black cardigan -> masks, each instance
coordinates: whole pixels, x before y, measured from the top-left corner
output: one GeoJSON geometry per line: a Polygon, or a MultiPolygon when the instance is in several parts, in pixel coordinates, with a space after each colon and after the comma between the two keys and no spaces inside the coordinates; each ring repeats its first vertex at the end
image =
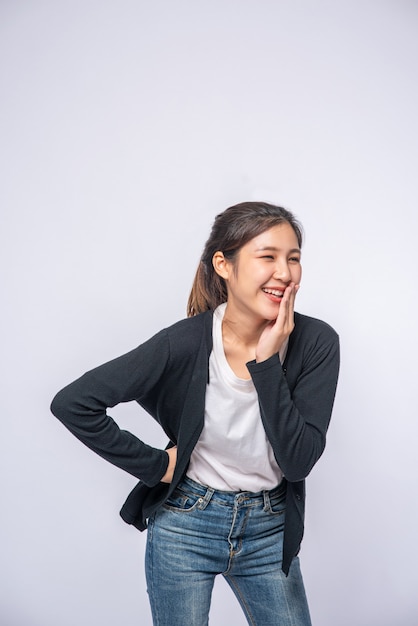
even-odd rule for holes
{"type": "MultiPolygon", "coordinates": [[[[185,319],[160,332],[132,351],[90,371],[58,393],[52,402],[51,410],[75,436],[99,455],[138,478],[140,482],[129,495],[121,511],[122,518],[140,530],[145,530],[147,518],[167,499],[186,472],[191,454],[203,428],[206,386],[209,382],[209,358],[212,348],[212,311],[185,319]],[[169,440],[168,446],[178,445],[177,463],[171,485],[159,482],[167,470],[168,456],[165,451],[149,446],[131,433],[120,429],[106,412],[107,408],[132,400],[136,401],[161,425],[169,440]]],[[[262,363],[248,362],[247,366],[258,394],[262,421],[277,461],[287,481],[285,531],[283,553],[283,570],[287,575],[292,558],[298,553],[303,535],[305,491],[304,480],[323,452],[335,394],[339,364],[338,336],[330,326],[319,320],[295,313],[295,327],[290,337],[286,359],[282,367],[277,354],[262,363]]]]}

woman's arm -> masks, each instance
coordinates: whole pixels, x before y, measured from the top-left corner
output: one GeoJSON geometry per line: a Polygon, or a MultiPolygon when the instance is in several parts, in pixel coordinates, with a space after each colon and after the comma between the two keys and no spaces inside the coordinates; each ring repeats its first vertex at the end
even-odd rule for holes
{"type": "Polygon", "coordinates": [[[165,331],[162,331],[134,350],[88,372],[59,392],[52,401],[51,411],[73,434],[92,450],[113,464],[128,472],[149,486],[157,484],[166,473],[169,460],[167,452],[151,447],[129,432],[122,430],[106,412],[108,407],[112,407],[119,403],[145,398],[157,384],[163,373],[169,358],[169,346],[165,331]]]}
{"type": "Polygon", "coordinates": [[[299,341],[296,346],[290,348],[289,361],[289,371],[291,367],[291,361],[297,362],[299,369],[291,391],[277,354],[259,363],[253,361],[247,364],[259,397],[260,411],[266,433],[275,453],[276,459],[286,478],[292,482],[302,480],[308,475],[325,448],[326,434],[331,416],[338,376],[339,364],[339,347],[338,336],[332,328],[320,322],[316,323],[316,336],[308,336],[308,342],[304,345],[299,341]]]}

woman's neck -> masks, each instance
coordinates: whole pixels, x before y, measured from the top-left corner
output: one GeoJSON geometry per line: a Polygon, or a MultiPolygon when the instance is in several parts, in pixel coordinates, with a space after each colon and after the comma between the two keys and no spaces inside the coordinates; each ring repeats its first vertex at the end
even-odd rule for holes
{"type": "Polygon", "coordinates": [[[223,318],[222,329],[223,339],[233,344],[239,344],[245,348],[254,348],[258,343],[260,336],[264,329],[269,324],[269,320],[257,320],[231,307],[227,304],[223,318]]]}

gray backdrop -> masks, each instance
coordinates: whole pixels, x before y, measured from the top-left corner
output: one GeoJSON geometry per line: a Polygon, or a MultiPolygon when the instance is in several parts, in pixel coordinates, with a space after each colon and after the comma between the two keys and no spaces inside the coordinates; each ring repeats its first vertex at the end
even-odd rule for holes
{"type": "MultiPolygon", "coordinates": [[[[182,318],[197,261],[214,215],[236,201],[260,199],[283,204],[297,213],[305,226],[304,273],[297,309],[328,321],[340,332],[343,358],[339,389],[326,452],[308,480],[307,528],[301,556],[314,626],[414,626],[418,621],[416,582],[418,508],[417,503],[416,332],[417,132],[418,3],[412,0],[286,1],[277,0],[27,1],[0,1],[1,249],[2,260],[1,527],[0,622],[6,626],[147,626],[151,624],[143,573],[144,536],[121,522],[118,511],[135,480],[87,451],[49,413],[49,402],[56,391],[84,371],[136,346],[162,327],[182,318]]],[[[112,411],[119,423],[155,445],[165,445],[165,439],[139,408],[128,404],[112,411]]],[[[215,587],[211,623],[218,626],[245,624],[235,599],[221,579],[215,587]]]]}

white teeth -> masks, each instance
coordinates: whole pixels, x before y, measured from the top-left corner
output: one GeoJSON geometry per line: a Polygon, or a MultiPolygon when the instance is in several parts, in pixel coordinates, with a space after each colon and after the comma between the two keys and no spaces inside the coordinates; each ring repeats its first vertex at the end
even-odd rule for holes
{"type": "Polygon", "coordinates": [[[277,297],[281,297],[283,296],[283,292],[278,290],[268,289],[263,289],[264,292],[275,296],[277,297]]]}

